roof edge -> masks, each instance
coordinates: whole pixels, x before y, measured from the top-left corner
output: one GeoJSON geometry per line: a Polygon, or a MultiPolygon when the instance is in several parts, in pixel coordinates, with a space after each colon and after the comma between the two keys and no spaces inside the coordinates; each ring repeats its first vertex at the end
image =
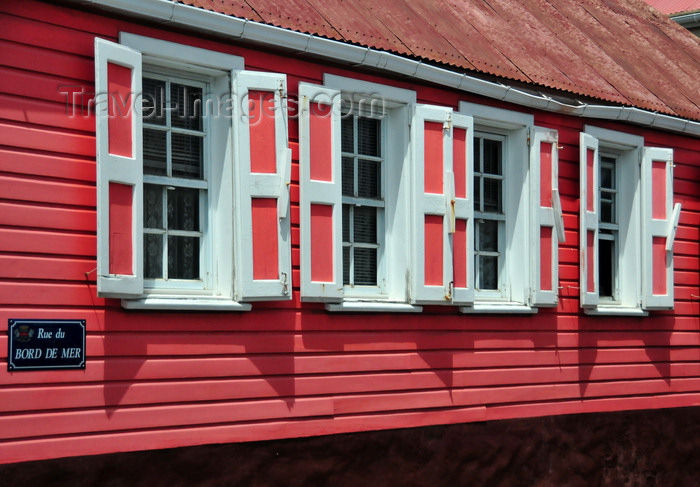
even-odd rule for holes
{"type": "Polygon", "coordinates": [[[496,83],[403,57],[395,54],[260,23],[165,0],[65,0],[69,3],[91,5],[97,8],[118,13],[128,17],[136,17],[160,23],[245,41],[278,49],[282,46],[287,50],[333,60],[338,63],[365,67],[388,72],[503,101],[526,107],[574,116],[625,122],[700,137],[700,122],[632,107],[584,104],[572,105],[560,102],[544,94],[532,94],[502,83],[496,83]]]}

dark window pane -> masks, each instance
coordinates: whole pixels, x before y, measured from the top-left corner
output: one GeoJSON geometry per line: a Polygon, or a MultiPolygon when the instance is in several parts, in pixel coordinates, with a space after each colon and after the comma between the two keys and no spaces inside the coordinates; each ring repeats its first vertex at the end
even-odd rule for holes
{"type": "Polygon", "coordinates": [[[502,167],[501,163],[502,157],[502,142],[494,140],[484,139],[483,142],[484,159],[483,164],[483,172],[485,173],[502,175],[502,167]]]}
{"type": "Polygon", "coordinates": [[[143,148],[144,174],[162,175],[166,175],[167,171],[167,135],[165,131],[148,129],[143,129],[143,148]]]}
{"type": "Polygon", "coordinates": [[[481,172],[481,143],[483,139],[476,137],[474,139],[474,172],[477,173],[481,172]]]}
{"type": "Polygon", "coordinates": [[[169,279],[199,279],[199,238],[195,237],[168,236],[168,275],[169,279]]]}
{"type": "Polygon", "coordinates": [[[485,220],[478,223],[478,249],[476,250],[491,252],[498,252],[498,222],[496,221],[485,220]]]}
{"type": "Polygon", "coordinates": [[[351,218],[352,210],[350,205],[342,205],[342,232],[343,234],[342,238],[343,242],[350,242],[350,234],[351,218]]]}
{"type": "Polygon", "coordinates": [[[161,80],[152,79],[144,77],[142,87],[143,91],[142,104],[143,122],[148,123],[162,125],[166,124],[164,105],[165,107],[165,82],[161,80]]]}
{"type": "Polygon", "coordinates": [[[494,290],[498,289],[498,257],[494,256],[479,256],[478,259],[479,285],[479,290],[494,290]]]}
{"type": "Polygon", "coordinates": [[[377,249],[373,248],[360,248],[356,247],[353,249],[354,253],[353,265],[354,275],[354,285],[377,285],[377,249]]]}
{"type": "Polygon", "coordinates": [[[354,159],[350,157],[342,157],[342,194],[345,196],[355,196],[354,189],[354,159]]]}
{"type": "Polygon", "coordinates": [[[380,120],[371,118],[358,117],[358,154],[381,157],[380,148],[381,141],[380,138],[380,120]]]}
{"type": "Polygon", "coordinates": [[[483,183],[484,188],[484,193],[483,197],[484,201],[484,205],[483,212],[502,212],[502,207],[501,200],[502,202],[501,180],[484,178],[483,183]]]}
{"type": "Polygon", "coordinates": [[[601,296],[608,297],[613,297],[614,279],[614,241],[605,239],[599,239],[599,292],[601,296]]]}
{"type": "Polygon", "coordinates": [[[171,86],[171,96],[172,100],[171,105],[174,109],[171,115],[171,123],[173,127],[183,128],[187,129],[200,131],[202,128],[202,89],[195,87],[172,83],[171,86]]]}
{"type": "Polygon", "coordinates": [[[601,201],[601,222],[608,223],[614,223],[613,212],[613,203],[601,201]]]}
{"type": "Polygon", "coordinates": [[[164,229],[163,221],[163,187],[155,185],[145,184],[144,187],[144,228],[159,229],[164,229]]]}
{"type": "Polygon", "coordinates": [[[174,133],[171,135],[172,171],[172,176],[176,177],[193,178],[200,179],[203,177],[202,164],[202,140],[200,137],[174,133]]]}
{"type": "Polygon", "coordinates": [[[605,188],[614,189],[613,180],[613,168],[609,167],[601,167],[601,176],[600,187],[605,188]]]}
{"type": "Polygon", "coordinates": [[[475,177],[473,186],[474,198],[474,207],[475,211],[482,211],[480,197],[481,199],[481,184],[480,186],[481,178],[479,177],[475,177]]]}
{"type": "Polygon", "coordinates": [[[163,266],[162,262],[163,252],[163,235],[146,234],[144,236],[144,272],[145,278],[150,279],[163,278],[163,266]]]}
{"type": "Polygon", "coordinates": [[[354,153],[354,117],[349,114],[343,114],[341,121],[341,148],[343,152],[354,153]]]}
{"type": "Polygon", "coordinates": [[[343,285],[349,285],[350,283],[351,254],[351,247],[343,247],[343,285]]]}
{"type": "Polygon", "coordinates": [[[372,207],[353,207],[353,242],[372,243],[377,243],[377,209],[372,207]]]}
{"type": "Polygon", "coordinates": [[[378,162],[363,160],[358,160],[358,197],[375,198],[380,198],[381,178],[380,164],[378,162]]]}
{"type": "Polygon", "coordinates": [[[173,189],[169,189],[167,193],[168,202],[167,207],[168,229],[172,230],[199,231],[199,190],[190,188],[177,188],[173,189]]]}

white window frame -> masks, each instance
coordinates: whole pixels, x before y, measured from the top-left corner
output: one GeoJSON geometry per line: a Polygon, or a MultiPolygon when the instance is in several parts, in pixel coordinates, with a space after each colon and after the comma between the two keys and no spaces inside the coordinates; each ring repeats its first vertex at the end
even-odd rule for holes
{"type": "MultiPolygon", "coordinates": [[[[620,230],[620,219],[619,215],[620,203],[619,191],[622,172],[620,161],[617,153],[600,151],[599,154],[599,174],[602,174],[604,167],[610,167],[614,183],[612,188],[605,188],[614,194],[612,204],[612,222],[602,222],[602,208],[603,200],[602,195],[603,189],[601,181],[602,179],[599,175],[598,200],[599,227],[598,240],[598,266],[600,274],[601,246],[601,240],[606,240],[611,241],[613,246],[612,271],[612,276],[611,283],[614,293],[610,296],[601,296],[598,298],[602,301],[616,302],[614,296],[617,292],[619,287],[618,282],[619,264],[619,260],[618,256],[620,248],[619,238],[620,230]],[[601,234],[601,230],[607,230],[612,233],[601,234]],[[613,162],[604,162],[604,158],[613,160],[613,162]]],[[[603,286],[599,274],[599,288],[603,286]]]]}
{"type": "Polygon", "coordinates": [[[503,169],[504,183],[502,190],[504,198],[503,207],[506,215],[505,226],[505,247],[502,277],[499,276],[502,287],[498,292],[475,290],[474,306],[460,307],[462,313],[506,313],[525,314],[536,313],[538,309],[530,305],[530,280],[532,252],[529,244],[531,232],[531,196],[529,188],[529,137],[534,124],[534,115],[465,102],[460,102],[459,112],[474,117],[475,138],[480,133],[494,134],[505,137],[503,169]]]}
{"type": "MultiPolygon", "coordinates": [[[[385,217],[386,207],[387,170],[387,142],[388,128],[385,120],[387,115],[383,107],[379,108],[371,108],[369,112],[370,118],[380,119],[380,152],[381,163],[379,175],[381,185],[379,189],[381,204],[376,206],[377,212],[376,218],[378,251],[377,256],[377,285],[344,285],[344,295],[348,298],[365,298],[374,299],[378,296],[387,297],[387,281],[386,277],[387,261],[384,257],[386,246],[386,221],[385,217]]],[[[354,201],[361,201],[362,197],[353,197],[342,195],[342,202],[343,206],[354,201]]],[[[363,110],[352,110],[352,114],[361,115],[363,110]]],[[[355,171],[353,184],[359,176],[355,171]]],[[[355,159],[363,158],[356,154],[355,159]]],[[[360,101],[354,99],[354,103],[360,101]]],[[[357,132],[353,135],[357,137],[357,132]]]]}
{"type": "MultiPolygon", "coordinates": [[[[233,192],[232,188],[234,159],[232,148],[233,128],[232,117],[222,109],[216,117],[206,117],[207,129],[205,156],[205,167],[209,177],[207,193],[208,206],[207,210],[208,216],[202,226],[206,236],[201,243],[205,246],[203,261],[208,263],[207,268],[201,268],[200,272],[204,274],[204,288],[200,290],[188,289],[188,285],[180,286],[174,285],[163,288],[163,283],[153,287],[144,287],[143,296],[135,299],[122,299],[122,307],[130,309],[209,310],[222,310],[245,311],[251,309],[251,305],[234,301],[234,288],[233,235],[231,223],[233,219],[233,192]]],[[[244,69],[244,60],[240,57],[124,32],[120,34],[120,44],[141,53],[146,75],[152,70],[179,73],[181,78],[206,79],[210,95],[218,104],[230,96],[233,72],[244,69]]],[[[138,133],[137,144],[141,140],[138,133]]]]}
{"type": "MultiPolygon", "coordinates": [[[[507,247],[506,228],[507,211],[505,202],[506,198],[506,184],[502,184],[501,187],[502,206],[505,214],[497,217],[489,217],[490,214],[474,210],[474,251],[475,255],[474,272],[474,287],[476,295],[480,300],[499,300],[504,298],[504,290],[507,286],[506,274],[505,257],[507,247]],[[478,271],[479,267],[477,260],[476,262],[477,245],[479,230],[479,220],[487,218],[492,221],[496,221],[499,229],[498,233],[497,252],[499,253],[498,286],[498,290],[479,290],[479,284],[480,276],[478,271]]],[[[506,162],[509,156],[508,135],[498,132],[490,131],[492,132],[476,131],[474,135],[474,139],[486,139],[500,142],[502,145],[502,170],[501,181],[506,181],[506,162]]],[[[480,199],[484,197],[484,192],[480,192],[480,199]]]]}
{"type": "MultiPolygon", "coordinates": [[[[181,187],[206,190],[206,196],[199,194],[199,218],[201,231],[199,257],[200,279],[185,280],[167,279],[149,279],[144,274],[144,293],[156,293],[160,290],[167,292],[189,292],[206,294],[211,291],[212,280],[211,263],[212,239],[209,220],[211,212],[208,201],[208,197],[211,190],[210,183],[210,164],[212,159],[209,146],[210,138],[208,134],[212,130],[210,117],[202,117],[202,131],[205,135],[202,139],[202,180],[184,180],[181,187]]],[[[203,100],[207,99],[210,89],[209,79],[204,79],[200,76],[190,77],[183,73],[168,69],[160,69],[156,66],[146,65],[143,70],[143,78],[148,78],[202,88],[203,100]]],[[[143,183],[160,186],[166,186],[170,183],[175,184],[169,176],[143,174],[143,183]]],[[[144,243],[144,262],[146,258],[147,250],[144,243]]],[[[163,213],[163,218],[167,218],[165,207],[163,213]]],[[[145,232],[145,217],[144,219],[144,234],[145,232]]]]}
{"type": "MultiPolygon", "coordinates": [[[[382,173],[382,184],[385,203],[384,212],[384,237],[379,239],[384,245],[378,256],[378,285],[376,289],[354,289],[344,286],[333,301],[326,304],[326,310],[345,312],[420,312],[422,307],[408,304],[408,276],[410,271],[411,247],[407,245],[410,235],[410,166],[411,162],[410,139],[410,123],[417,96],[414,91],[325,73],[323,88],[340,92],[343,97],[364,98],[378,101],[384,113],[382,126],[385,152],[382,173]]],[[[309,262],[302,262],[302,272],[308,268],[309,262]]],[[[335,252],[342,252],[340,241],[335,252]]],[[[308,242],[308,238],[302,236],[302,242],[308,242]]],[[[302,193],[302,201],[307,196],[302,193]]],[[[302,228],[302,233],[309,230],[302,228]]]]}
{"type": "MultiPolygon", "coordinates": [[[[643,233],[642,224],[641,163],[644,147],[644,137],[593,126],[585,125],[584,133],[596,139],[598,143],[596,170],[600,171],[599,167],[601,155],[612,155],[616,156],[618,234],[616,254],[618,259],[614,264],[615,274],[614,279],[616,287],[614,293],[615,299],[598,296],[597,303],[583,307],[584,313],[592,315],[613,315],[644,316],[648,314],[642,307],[642,243],[643,233]]],[[[599,174],[595,174],[595,194],[596,213],[600,211],[599,204],[600,186],[598,182],[599,174]]],[[[598,246],[598,232],[596,231],[595,252],[595,278],[597,282],[599,253],[598,246]]],[[[596,295],[600,291],[596,283],[596,295]]],[[[581,238],[585,238],[584,232],[581,238]]]]}

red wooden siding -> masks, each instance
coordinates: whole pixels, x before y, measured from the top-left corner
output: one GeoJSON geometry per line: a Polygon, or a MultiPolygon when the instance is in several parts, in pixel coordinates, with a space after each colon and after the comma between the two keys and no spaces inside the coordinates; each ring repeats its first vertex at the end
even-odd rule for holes
{"type": "MultiPolygon", "coordinates": [[[[683,203],[675,249],[675,309],[644,318],[585,316],[579,306],[578,140],[584,120],[536,111],[534,124],[559,130],[559,181],[567,243],[560,246],[560,300],[557,309],[543,309],[533,316],[462,315],[454,307],[426,306],[420,315],[356,315],[327,313],[321,305],[299,301],[298,126],[290,119],[292,153],[292,227],[294,298],[291,302],[255,303],[248,313],[173,313],[124,311],[117,300],[96,298],[94,118],[82,115],[65,116],[66,100],[57,90],[64,85],[89,94],[93,89],[92,62],[94,35],[115,40],[121,30],[245,56],[246,69],[285,72],[291,98],[300,81],[322,84],[324,71],[417,90],[419,102],[456,107],[459,100],[506,106],[460,93],[387,80],[301,60],[218,43],[29,0],[2,4],[0,37],[0,323],[19,318],[85,319],[87,323],[87,365],[85,371],[6,372],[7,334],[3,324],[0,333],[0,463],[218,442],[242,441],[531,416],[697,405],[700,401],[700,170],[698,139],[612,123],[590,123],[645,136],[646,146],[674,147],[675,201],[683,203]]],[[[321,235],[331,207],[316,204],[311,208],[321,235]]],[[[262,198],[256,205],[264,226],[271,214],[262,198]]],[[[458,220],[455,246],[464,247],[458,237],[464,233],[458,220]]],[[[313,177],[331,177],[321,165],[313,177]]],[[[89,107],[86,96],[75,110],[89,107]]],[[[329,246],[321,237],[313,245],[329,246]]],[[[314,270],[320,276],[332,266],[314,270]]],[[[456,274],[456,284],[467,278],[456,274]]]]}
{"type": "Polygon", "coordinates": [[[116,274],[131,275],[135,272],[132,266],[132,225],[133,193],[132,186],[115,183],[109,183],[109,202],[110,206],[109,211],[110,245],[110,260],[109,273],[116,274]]]}
{"type": "Polygon", "coordinates": [[[254,279],[276,279],[279,275],[278,256],[277,223],[277,200],[272,198],[252,198],[252,224],[253,254],[253,275],[254,279]]]}
{"type": "Polygon", "coordinates": [[[256,149],[251,150],[250,157],[251,172],[258,173],[277,173],[276,161],[275,145],[269,142],[275,140],[275,128],[273,115],[275,110],[274,103],[274,94],[270,92],[251,90],[248,94],[248,116],[250,119],[250,141],[251,147],[256,149]]]}

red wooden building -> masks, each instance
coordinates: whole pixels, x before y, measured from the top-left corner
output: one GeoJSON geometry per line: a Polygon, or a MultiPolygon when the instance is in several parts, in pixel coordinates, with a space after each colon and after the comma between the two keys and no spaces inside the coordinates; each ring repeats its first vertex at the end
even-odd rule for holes
{"type": "Polygon", "coordinates": [[[638,0],[409,2],[230,1],[106,0],[48,2],[30,0],[0,4],[0,315],[9,328],[0,330],[0,450],[0,463],[221,443],[231,443],[572,414],[689,407],[700,403],[700,46],[696,38],[638,0]],[[82,368],[22,370],[12,334],[21,320],[75,320],[86,323],[82,368]]]}

